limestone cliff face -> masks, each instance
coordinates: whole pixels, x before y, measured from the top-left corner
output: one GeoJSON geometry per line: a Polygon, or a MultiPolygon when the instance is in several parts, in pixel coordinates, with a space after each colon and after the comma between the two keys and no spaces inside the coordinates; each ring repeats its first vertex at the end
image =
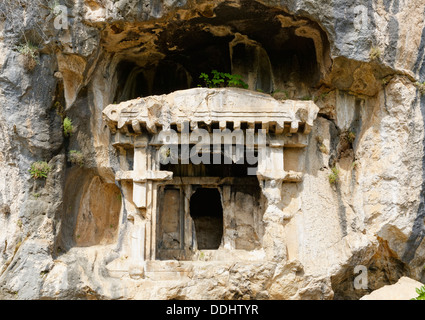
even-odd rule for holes
{"type": "MultiPolygon", "coordinates": [[[[425,81],[425,0],[318,1],[314,0],[263,1],[107,0],[82,1],[19,0],[12,3],[4,0],[0,2],[0,268],[0,297],[8,299],[66,299],[75,298],[122,299],[203,298],[308,299],[356,299],[406,275],[424,283],[425,246],[424,241],[425,138],[424,133],[425,101],[420,83],[425,81]],[[128,198],[114,178],[121,163],[102,113],[108,105],[147,96],[164,94],[198,86],[200,74],[215,68],[243,75],[250,88],[278,99],[313,100],[320,109],[303,156],[303,182],[282,185],[281,207],[287,218],[275,236],[282,240],[285,259],[251,263],[236,261],[212,264],[195,261],[187,267],[185,277],[177,278],[145,279],[134,280],[127,276],[113,275],[107,267],[113,261],[126,259],[131,221],[123,224],[123,212],[129,208],[128,198]],[[47,161],[51,168],[46,179],[34,179],[28,170],[35,161],[47,161]],[[367,266],[368,289],[354,289],[355,266],[367,266]],[[66,116],[73,120],[73,134],[63,136],[63,120],[66,116]],[[82,166],[71,163],[70,150],[78,150],[84,159],[82,166]],[[338,169],[336,183],[329,182],[333,167],[338,169]]],[[[263,246],[272,245],[264,239],[263,246]]]]}

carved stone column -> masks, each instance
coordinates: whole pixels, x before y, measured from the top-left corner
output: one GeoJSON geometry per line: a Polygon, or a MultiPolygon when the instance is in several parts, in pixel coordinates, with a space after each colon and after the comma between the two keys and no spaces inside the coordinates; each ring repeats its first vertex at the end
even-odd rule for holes
{"type": "Polygon", "coordinates": [[[277,139],[264,149],[266,150],[259,151],[258,177],[262,191],[267,200],[267,207],[263,217],[263,221],[265,225],[265,233],[263,239],[263,246],[265,249],[268,260],[279,261],[286,260],[287,256],[284,229],[284,220],[290,218],[283,212],[281,202],[282,198],[281,194],[283,181],[287,175],[284,169],[284,143],[283,139],[277,139]]]}
{"type": "MultiPolygon", "coordinates": [[[[146,176],[147,168],[147,148],[148,140],[147,136],[138,136],[135,141],[134,150],[134,171],[133,173],[134,177],[139,177],[146,176]]],[[[137,208],[146,208],[147,198],[147,194],[146,181],[139,182],[133,181],[133,200],[137,208]]]]}
{"type": "Polygon", "coordinates": [[[130,244],[131,248],[131,252],[129,269],[129,273],[130,277],[137,280],[144,277],[145,259],[144,260],[145,242],[145,225],[143,221],[139,221],[141,217],[136,217],[135,220],[136,220],[132,232],[130,236],[131,242],[130,244]]]}

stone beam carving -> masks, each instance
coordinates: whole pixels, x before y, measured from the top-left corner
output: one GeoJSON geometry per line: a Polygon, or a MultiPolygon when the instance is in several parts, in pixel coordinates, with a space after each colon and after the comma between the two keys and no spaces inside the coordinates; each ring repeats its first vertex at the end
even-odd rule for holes
{"type": "Polygon", "coordinates": [[[113,104],[106,107],[103,112],[105,120],[112,132],[120,131],[138,134],[145,130],[153,135],[160,129],[168,129],[173,123],[180,132],[183,123],[189,121],[192,130],[197,129],[200,122],[210,126],[214,121],[219,124],[221,130],[230,125],[235,129],[241,128],[241,123],[246,123],[248,128],[254,128],[257,124],[267,131],[271,130],[277,134],[283,133],[286,127],[292,133],[309,133],[319,110],[313,101],[297,101],[291,100],[279,101],[268,95],[252,91],[234,88],[209,89],[205,88],[195,88],[171,93],[167,95],[153,96],[128,101],[117,105],[113,104]]]}

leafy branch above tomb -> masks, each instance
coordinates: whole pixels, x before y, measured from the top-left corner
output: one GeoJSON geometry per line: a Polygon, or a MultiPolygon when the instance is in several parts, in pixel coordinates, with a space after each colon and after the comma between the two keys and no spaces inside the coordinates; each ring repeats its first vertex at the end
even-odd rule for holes
{"type": "MultiPolygon", "coordinates": [[[[231,87],[237,87],[247,89],[248,85],[242,79],[242,75],[233,75],[229,73],[218,72],[216,69],[211,71],[212,78],[210,80],[210,75],[202,72],[199,78],[203,80],[206,87],[210,88],[231,87]]],[[[199,85],[200,87],[203,85],[199,85]]]]}

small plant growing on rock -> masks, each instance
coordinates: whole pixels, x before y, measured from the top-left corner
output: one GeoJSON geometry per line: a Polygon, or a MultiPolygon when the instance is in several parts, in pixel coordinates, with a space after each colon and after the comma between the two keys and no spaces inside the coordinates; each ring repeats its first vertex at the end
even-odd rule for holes
{"type": "Polygon", "coordinates": [[[25,68],[29,70],[33,70],[38,64],[39,63],[39,59],[38,48],[27,41],[26,43],[18,47],[18,52],[22,55],[24,56],[24,64],[25,68]]]}
{"type": "Polygon", "coordinates": [[[56,101],[53,105],[53,107],[56,111],[57,115],[61,117],[63,120],[64,118],[64,108],[62,104],[60,103],[62,102],[56,101]]]}
{"type": "Polygon", "coordinates": [[[325,93],[321,93],[320,98],[322,101],[326,99],[326,98],[329,94],[329,92],[323,92],[325,93]]]}
{"type": "Polygon", "coordinates": [[[277,100],[285,100],[289,99],[289,92],[286,90],[278,90],[280,89],[273,91],[272,96],[277,100]]]}
{"type": "Polygon", "coordinates": [[[370,51],[369,56],[370,60],[373,61],[380,59],[380,58],[382,54],[382,52],[380,48],[378,47],[372,47],[370,51]]]}
{"type": "Polygon", "coordinates": [[[51,167],[49,166],[47,162],[43,161],[37,161],[32,164],[30,169],[29,170],[29,171],[31,175],[34,179],[45,178],[47,178],[48,173],[51,171],[51,167]]]}
{"type": "Polygon", "coordinates": [[[32,193],[32,196],[36,199],[37,199],[41,196],[40,193],[32,193]]]}
{"type": "Polygon", "coordinates": [[[63,130],[65,137],[70,137],[72,134],[74,129],[73,126],[71,118],[65,117],[63,121],[63,130]]]}
{"type": "Polygon", "coordinates": [[[388,76],[382,79],[382,84],[385,86],[390,82],[392,78],[391,76],[388,76]]]}
{"type": "Polygon", "coordinates": [[[347,130],[342,132],[340,138],[342,141],[343,142],[347,143],[350,147],[354,142],[356,138],[356,133],[353,131],[347,130]]]}
{"type": "Polygon", "coordinates": [[[81,167],[85,166],[84,165],[84,158],[83,154],[79,151],[75,150],[70,150],[70,151],[68,154],[68,158],[71,163],[75,165],[79,165],[81,167]]]}
{"type": "Polygon", "coordinates": [[[209,75],[205,73],[201,73],[199,78],[203,80],[206,87],[210,88],[231,87],[238,87],[246,89],[248,88],[248,84],[247,84],[242,80],[242,76],[238,75],[234,75],[227,73],[219,72],[216,70],[211,71],[212,76],[211,80],[209,75]]]}
{"type": "Polygon", "coordinates": [[[40,276],[43,277],[44,277],[50,272],[48,270],[44,270],[40,272],[40,276]]]}
{"type": "Polygon", "coordinates": [[[422,288],[416,288],[416,291],[418,295],[418,297],[410,299],[413,300],[425,300],[425,286],[420,287],[422,288]]]}
{"type": "Polygon", "coordinates": [[[329,151],[326,146],[322,143],[322,144],[319,145],[319,148],[320,152],[324,153],[325,154],[329,154],[329,151]]]}
{"type": "Polygon", "coordinates": [[[350,130],[347,134],[347,138],[348,142],[352,144],[355,140],[356,139],[356,135],[355,132],[351,131],[350,130]]]}
{"type": "Polygon", "coordinates": [[[316,136],[316,139],[318,147],[320,151],[321,152],[325,154],[329,154],[329,151],[326,146],[323,142],[323,137],[321,136],[316,136]]]}
{"type": "Polygon", "coordinates": [[[332,172],[333,173],[329,174],[328,178],[331,185],[332,185],[336,184],[339,180],[339,169],[335,167],[334,166],[331,170],[332,172]]]}
{"type": "Polygon", "coordinates": [[[421,95],[425,95],[425,82],[416,82],[415,84],[419,91],[421,95]]]}

